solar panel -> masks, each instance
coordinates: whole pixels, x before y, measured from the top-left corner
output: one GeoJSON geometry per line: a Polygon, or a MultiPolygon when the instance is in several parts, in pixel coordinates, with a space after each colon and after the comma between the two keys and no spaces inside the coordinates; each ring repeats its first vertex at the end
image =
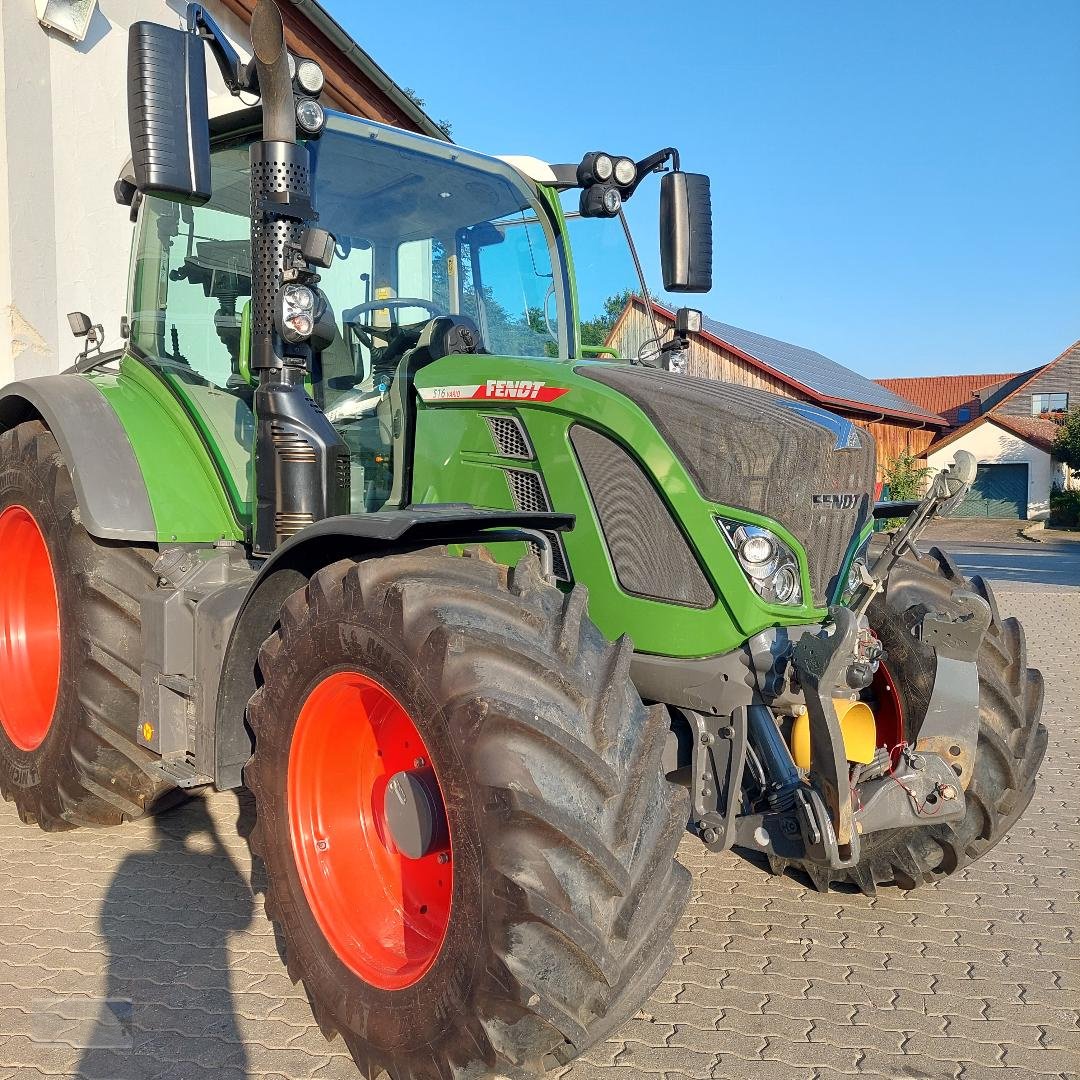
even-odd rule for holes
{"type": "Polygon", "coordinates": [[[811,350],[704,317],[703,328],[705,332],[724,341],[824,397],[852,402],[861,405],[933,419],[935,415],[823,355],[811,350]]]}

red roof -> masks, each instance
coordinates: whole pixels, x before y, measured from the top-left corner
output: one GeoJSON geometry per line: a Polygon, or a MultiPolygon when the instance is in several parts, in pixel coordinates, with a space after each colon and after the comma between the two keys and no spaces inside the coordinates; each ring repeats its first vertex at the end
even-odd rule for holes
{"type": "Polygon", "coordinates": [[[1048,452],[1052,452],[1052,445],[1059,426],[1055,420],[1036,417],[1020,417],[993,412],[989,417],[993,422],[1017,435],[1038,448],[1048,452]]]}
{"type": "Polygon", "coordinates": [[[942,415],[954,427],[967,422],[980,414],[978,391],[1004,382],[1015,377],[1015,373],[987,374],[939,376],[917,378],[891,378],[874,380],[885,388],[915,403],[928,411],[942,415]],[[965,406],[971,410],[967,418],[961,420],[958,415],[960,408],[965,406]]]}
{"type": "Polygon", "coordinates": [[[1047,453],[1052,453],[1052,444],[1059,425],[1057,421],[1039,417],[1021,417],[1004,414],[992,410],[948,432],[942,432],[931,444],[928,451],[932,453],[957,440],[982,424],[991,423],[1015,435],[1047,453]]]}

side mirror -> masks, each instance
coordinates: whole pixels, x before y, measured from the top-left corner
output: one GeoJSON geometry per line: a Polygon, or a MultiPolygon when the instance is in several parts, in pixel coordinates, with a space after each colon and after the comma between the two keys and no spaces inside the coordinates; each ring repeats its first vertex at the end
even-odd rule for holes
{"type": "Polygon", "coordinates": [[[660,240],[662,275],[665,290],[669,292],[708,292],[712,287],[712,218],[710,181],[707,175],[676,171],[664,174],[661,181],[660,216],[660,240]]]}
{"type": "Polygon", "coordinates": [[[204,204],[211,196],[209,117],[203,40],[194,34],[148,22],[137,22],[130,27],[128,66],[128,113],[134,182],[138,190],[178,202],[204,204]]]}

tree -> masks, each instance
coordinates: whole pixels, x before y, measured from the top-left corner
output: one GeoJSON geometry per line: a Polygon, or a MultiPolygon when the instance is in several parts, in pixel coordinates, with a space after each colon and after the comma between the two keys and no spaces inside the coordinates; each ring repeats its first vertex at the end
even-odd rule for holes
{"type": "MultiPolygon", "coordinates": [[[[401,92],[419,108],[423,110],[425,107],[425,101],[412,87],[403,87],[401,92]]],[[[452,130],[453,126],[452,122],[445,120],[436,121],[438,126],[442,129],[448,139],[452,139],[452,130]]]]}
{"type": "Polygon", "coordinates": [[[1066,415],[1055,436],[1052,446],[1052,456],[1063,463],[1075,474],[1080,474],[1080,406],[1072,408],[1066,415]]]}
{"type": "Polygon", "coordinates": [[[607,339],[620,315],[634,294],[632,290],[628,289],[607,298],[603,303],[603,312],[591,319],[583,320],[581,324],[581,341],[584,346],[600,347],[606,344],[607,339]]]}
{"type": "Polygon", "coordinates": [[[921,499],[924,493],[925,485],[933,470],[927,466],[919,464],[919,458],[911,453],[901,453],[883,467],[883,482],[889,487],[889,501],[908,501],[921,499]]]}

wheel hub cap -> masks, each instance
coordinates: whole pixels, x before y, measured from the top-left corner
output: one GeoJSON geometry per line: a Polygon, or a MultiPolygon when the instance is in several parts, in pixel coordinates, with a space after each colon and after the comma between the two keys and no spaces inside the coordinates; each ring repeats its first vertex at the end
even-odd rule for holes
{"type": "Polygon", "coordinates": [[[325,677],[308,695],[297,721],[290,751],[288,781],[290,839],[301,884],[319,928],[341,962],[367,983],[386,990],[403,989],[419,981],[437,959],[449,922],[453,881],[452,850],[440,783],[426,746],[406,709],[380,684],[358,672],[344,671],[325,677]]]}
{"type": "Polygon", "coordinates": [[[30,511],[19,505],[11,505],[0,513],[0,688],[0,724],[10,741],[21,750],[31,751],[42,745],[51,724],[59,689],[61,644],[58,597],[51,559],[42,531],[30,511]]]}

